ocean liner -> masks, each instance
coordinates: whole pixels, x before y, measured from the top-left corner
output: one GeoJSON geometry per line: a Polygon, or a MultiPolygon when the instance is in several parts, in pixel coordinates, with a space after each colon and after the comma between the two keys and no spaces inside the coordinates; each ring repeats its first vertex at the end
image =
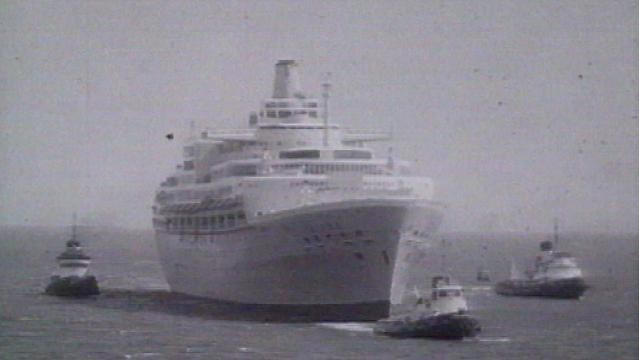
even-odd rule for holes
{"type": "Polygon", "coordinates": [[[442,219],[442,205],[432,200],[434,183],[428,178],[411,175],[409,164],[390,155],[379,158],[366,146],[369,142],[390,140],[390,135],[382,132],[345,130],[328,120],[329,83],[322,84],[322,99],[309,97],[301,91],[297,70],[298,64],[293,60],[281,60],[276,64],[273,96],[262,102],[260,111],[251,113],[246,128],[239,130],[204,130],[191,137],[183,148],[183,161],[157,190],[153,210],[153,221],[160,260],[167,281],[172,291],[232,303],[247,305],[325,309],[339,319],[374,320],[388,316],[390,292],[398,245],[402,231],[419,231],[425,235],[435,231],[442,219]]]}

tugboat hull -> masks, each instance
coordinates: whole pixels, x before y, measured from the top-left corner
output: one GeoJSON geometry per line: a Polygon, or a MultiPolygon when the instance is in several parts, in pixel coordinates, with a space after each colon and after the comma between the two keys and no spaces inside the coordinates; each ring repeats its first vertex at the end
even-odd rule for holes
{"type": "Polygon", "coordinates": [[[56,276],[52,276],[50,283],[45,290],[46,294],[50,295],[68,297],[85,297],[93,295],[99,295],[99,290],[97,281],[95,277],[91,275],[79,277],[77,276],[70,276],[64,277],[56,276]]]}
{"type": "Polygon", "coordinates": [[[582,278],[569,278],[571,279],[549,280],[540,281],[534,280],[507,280],[498,283],[495,288],[496,293],[501,295],[508,296],[539,297],[543,297],[567,299],[579,299],[588,288],[582,278]]]}
{"type": "Polygon", "coordinates": [[[375,333],[398,338],[428,338],[452,340],[459,340],[465,337],[472,337],[481,331],[481,327],[476,319],[468,315],[456,314],[447,314],[443,315],[434,315],[414,320],[409,319],[403,320],[383,320],[378,322],[373,329],[375,333]]]}

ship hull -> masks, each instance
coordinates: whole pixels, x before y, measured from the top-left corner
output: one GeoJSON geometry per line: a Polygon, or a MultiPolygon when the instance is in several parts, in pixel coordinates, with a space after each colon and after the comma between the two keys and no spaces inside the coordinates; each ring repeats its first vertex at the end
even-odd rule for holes
{"type": "Polygon", "coordinates": [[[573,278],[552,280],[508,280],[500,282],[496,285],[495,290],[497,294],[508,296],[541,297],[568,299],[577,299],[581,297],[588,288],[588,287],[582,278],[577,277],[573,278]]]}
{"type": "Polygon", "coordinates": [[[49,295],[65,297],[85,297],[100,294],[97,281],[95,277],[91,275],[84,276],[52,276],[50,282],[45,289],[45,293],[49,295]]]}
{"type": "Polygon", "coordinates": [[[172,291],[246,306],[267,307],[275,310],[296,309],[305,314],[310,313],[324,314],[332,319],[376,320],[388,316],[390,290],[400,232],[408,207],[406,201],[374,200],[356,200],[309,206],[260,217],[250,225],[224,232],[194,233],[156,231],[157,244],[164,272],[172,291]]]}
{"type": "Polygon", "coordinates": [[[479,323],[475,318],[464,314],[440,314],[413,320],[383,320],[378,322],[374,328],[374,332],[377,334],[400,338],[429,338],[449,340],[460,340],[466,337],[475,337],[481,330],[479,323]]]}

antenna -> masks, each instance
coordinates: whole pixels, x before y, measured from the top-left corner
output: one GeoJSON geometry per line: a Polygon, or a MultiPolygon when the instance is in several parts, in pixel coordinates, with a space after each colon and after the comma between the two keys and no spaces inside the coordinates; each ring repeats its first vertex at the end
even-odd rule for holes
{"type": "Polygon", "coordinates": [[[329,72],[324,75],[326,76],[322,85],[323,111],[322,116],[324,128],[323,143],[324,147],[328,147],[328,138],[329,134],[328,123],[329,110],[328,105],[328,101],[332,84],[331,86],[330,79],[331,73],[329,72]]]}
{"type": "Polygon", "coordinates": [[[554,243],[555,247],[557,247],[559,239],[558,228],[558,218],[556,217],[552,220],[554,220],[554,243]]]}
{"type": "Polygon", "coordinates": [[[73,214],[72,232],[72,240],[75,240],[76,238],[76,221],[77,219],[75,211],[73,214]]]}

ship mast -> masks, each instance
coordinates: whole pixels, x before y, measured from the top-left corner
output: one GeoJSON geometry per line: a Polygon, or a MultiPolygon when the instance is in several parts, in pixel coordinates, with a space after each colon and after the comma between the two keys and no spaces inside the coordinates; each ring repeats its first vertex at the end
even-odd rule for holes
{"type": "Polygon", "coordinates": [[[328,103],[330,92],[331,87],[330,80],[330,73],[327,73],[325,79],[324,83],[322,83],[322,87],[323,109],[322,116],[324,129],[323,136],[323,143],[324,147],[328,147],[329,137],[328,119],[329,113],[328,103]]]}
{"type": "Polygon", "coordinates": [[[553,240],[554,242],[555,248],[557,247],[559,239],[558,230],[558,218],[555,217],[554,220],[554,236],[553,240]]]}

